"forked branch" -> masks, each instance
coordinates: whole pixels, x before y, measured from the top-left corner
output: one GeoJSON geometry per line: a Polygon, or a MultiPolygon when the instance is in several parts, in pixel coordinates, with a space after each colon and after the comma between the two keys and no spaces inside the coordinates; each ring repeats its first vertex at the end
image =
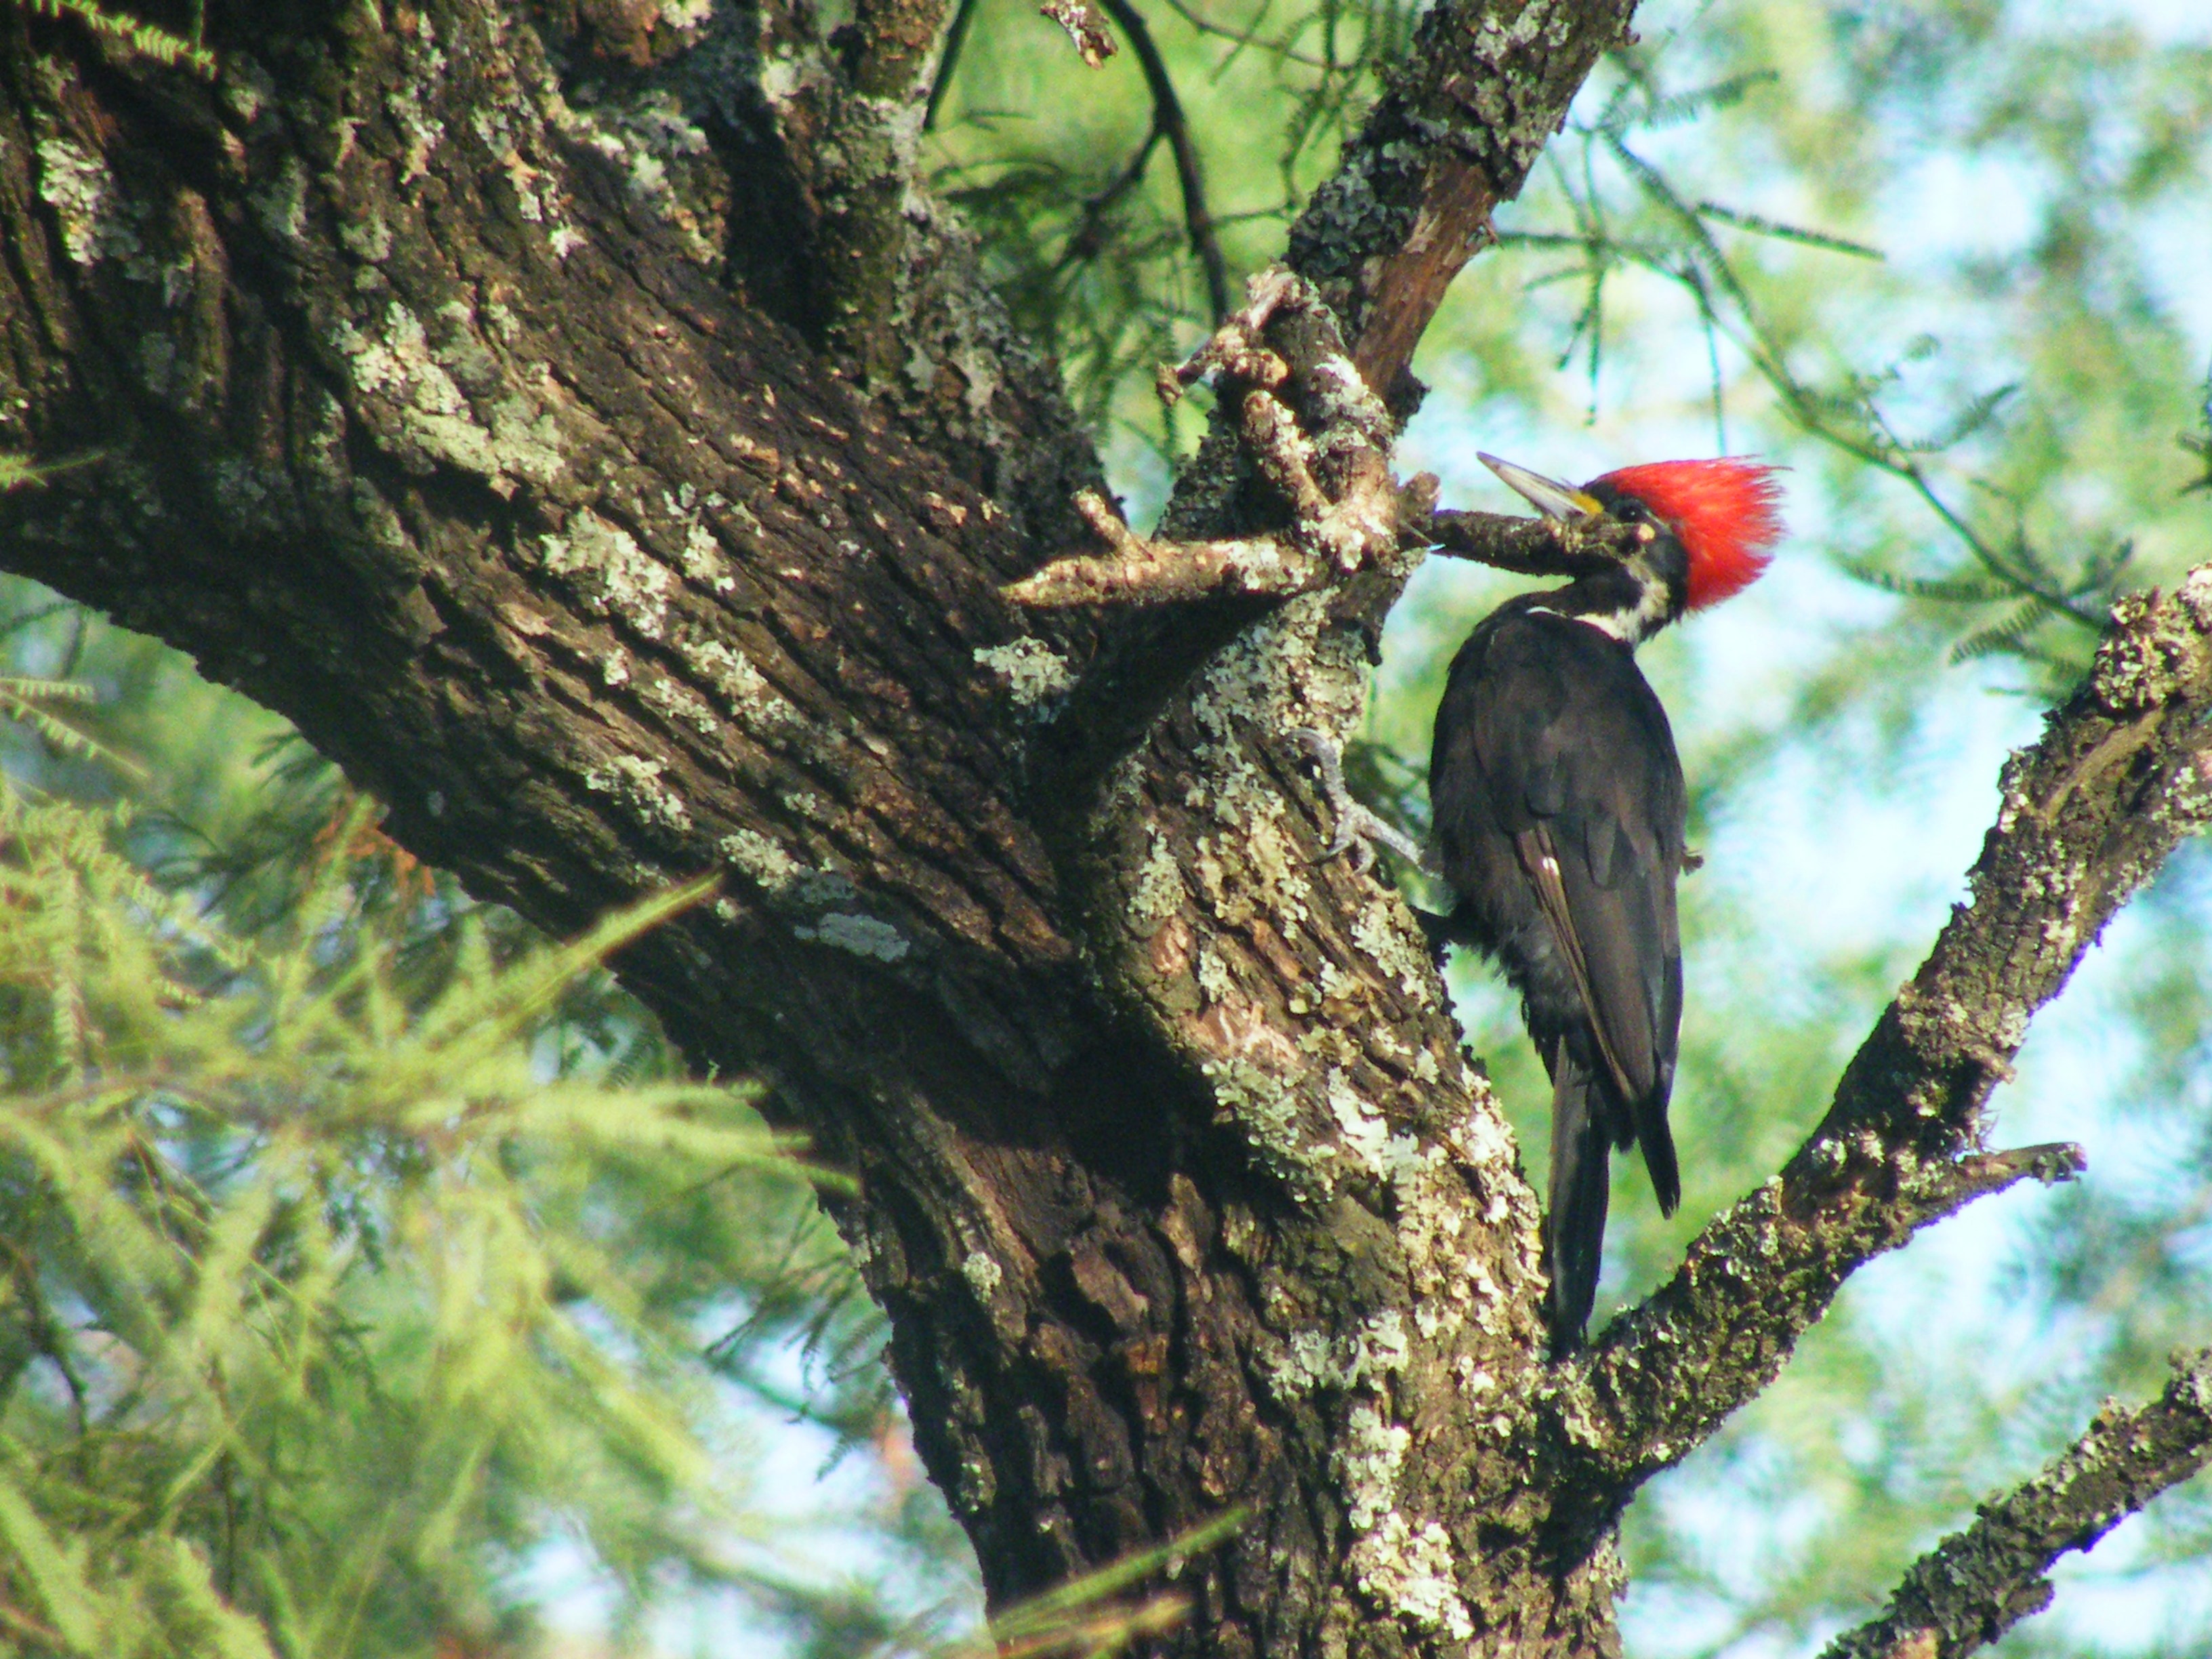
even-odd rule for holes
{"type": "Polygon", "coordinates": [[[1424,474],[1401,487],[1389,472],[1392,422],[1352,364],[1334,319],[1310,283],[1278,267],[1251,279],[1249,301],[1187,362],[1160,374],[1160,394],[1170,402],[1207,374],[1217,375],[1224,402],[1236,408],[1245,448],[1289,519],[1279,530],[1241,538],[1187,541],[1139,537],[1099,496],[1085,491],[1075,502],[1106,551],[1061,558],[1005,590],[1015,602],[1037,609],[1079,605],[1137,607],[1235,594],[1286,597],[1316,590],[1395,559],[1402,548],[1421,545],[1434,505],[1435,479],[1424,474]]]}
{"type": "Polygon", "coordinates": [[[2108,1401],[2086,1433],[2041,1473],[2002,1498],[1980,1506],[1974,1523],[1948,1539],[1909,1569],[1881,1617],[1839,1638],[1826,1651],[1822,1659],[1955,1659],[1998,1638],[2015,1623],[2045,1608],[2054,1594],[2047,1572],[2061,1553],[2089,1547],[2120,1521],[2203,1467],[2212,1449],[2212,1349],[2177,1357],[2172,1377],[2159,1400],[2132,1412],[2108,1401]]]}

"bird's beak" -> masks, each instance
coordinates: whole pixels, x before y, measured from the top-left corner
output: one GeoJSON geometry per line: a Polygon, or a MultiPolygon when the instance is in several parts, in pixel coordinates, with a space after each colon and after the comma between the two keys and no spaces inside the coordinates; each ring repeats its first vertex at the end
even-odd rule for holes
{"type": "Polygon", "coordinates": [[[1479,453],[1478,459],[1504,483],[1547,516],[1565,520],[1586,516],[1603,516],[1605,508],[1594,496],[1489,454],[1479,453]]]}

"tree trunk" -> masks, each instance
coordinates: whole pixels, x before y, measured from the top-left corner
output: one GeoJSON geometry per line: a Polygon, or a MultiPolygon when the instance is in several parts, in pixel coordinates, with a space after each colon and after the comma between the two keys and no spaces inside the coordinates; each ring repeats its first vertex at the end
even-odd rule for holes
{"type": "MultiPolygon", "coordinates": [[[[1285,732],[1357,724],[1368,633],[1419,554],[1401,548],[1300,593],[1141,609],[1024,610],[1004,589],[1093,539],[1073,503],[1100,469],[1050,375],[1007,328],[962,231],[918,192],[913,143],[943,8],[866,0],[834,52],[802,9],[359,4],[221,8],[211,81],[11,6],[0,15],[0,450],[97,460],[0,502],[0,561],[175,644],[300,728],[387,805],[397,840],[551,930],[709,868],[720,896],[635,946],[621,973],[695,1060],[767,1079],[770,1112],[860,1180],[836,1218],[884,1309],[922,1455],[970,1534],[1000,1604],[1242,1508],[1244,1524],[1177,1572],[1192,1612],[1162,1649],[1187,1655],[1612,1654],[1620,1507],[1765,1381],[1851,1264],[2022,1169],[1972,1163],[1977,1052],[2009,1053],[2021,1032],[1914,1035],[1875,1088],[1905,1088],[1917,1065],[1964,1079],[1914,1131],[1921,1186],[1887,1180],[1884,1151],[1798,1173],[1834,1267],[1683,1413],[1637,1381],[1650,1340],[1686,1355],[1726,1322],[1688,1290],[1622,1324],[1586,1364],[1544,1361],[1537,1204],[1406,908],[1386,886],[1322,851],[1328,824],[1285,732]]],[[[1337,308],[1358,368],[1402,410],[1412,345],[1496,202],[1514,192],[1627,4],[1505,0],[1431,13],[1412,64],[1292,238],[1292,259],[1337,308]]],[[[2188,792],[2212,617],[2170,604],[2133,625],[2178,642],[2121,755],[2059,797],[2051,836],[2127,787],[2133,863],[2095,895],[2105,915],[2206,807],[2188,792]]],[[[1292,533],[1300,521],[1250,461],[1249,425],[1221,424],[1170,520],[1181,538],[1292,533]]],[[[1778,1223],[1771,1191],[1732,1212],[1724,1267],[1778,1223]]],[[[2070,970],[2077,943],[2014,994],[2029,1012],[2070,970]]]]}

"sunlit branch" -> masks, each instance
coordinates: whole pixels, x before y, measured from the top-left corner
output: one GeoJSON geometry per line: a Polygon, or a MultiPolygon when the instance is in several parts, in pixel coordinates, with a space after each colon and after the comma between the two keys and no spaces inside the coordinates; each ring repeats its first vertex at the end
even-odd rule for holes
{"type": "Polygon", "coordinates": [[[1955,1659],[2002,1637],[2013,1625],[2047,1607],[2054,1593],[2047,1572],[2060,1554],[2088,1548],[2124,1518],[2203,1468],[2212,1447],[2212,1349],[2175,1357],[2173,1375],[2159,1400],[2132,1412],[2109,1403],[2086,1432],[2040,1474],[2002,1498],[1979,1505],[1974,1523],[1948,1539],[1910,1567],[1881,1617],[1839,1638],[1826,1650],[1822,1659],[1955,1659]]]}
{"type": "Polygon", "coordinates": [[[1003,590],[1012,602],[1032,609],[1143,607],[1234,595],[1285,598],[1328,586],[1363,570],[1403,563],[1398,556],[1422,542],[1434,508],[1437,480],[1425,473],[1401,486],[1389,472],[1391,419],[1352,365],[1335,320],[1310,284],[1279,266],[1254,276],[1248,306],[1231,315],[1185,363],[1160,371],[1159,394],[1171,404],[1198,380],[1214,375],[1224,407],[1236,410],[1244,451],[1290,514],[1287,526],[1242,538],[1184,540],[1140,536],[1099,495],[1085,490],[1073,501],[1103,551],[1062,557],[1003,590]]]}
{"type": "Polygon", "coordinates": [[[1327,560],[1274,537],[1186,542],[1146,538],[1131,530],[1103,499],[1086,491],[1075,503],[1106,550],[1098,555],[1064,556],[1005,590],[1011,599],[1028,608],[1139,607],[1186,603],[1221,596],[1290,597],[1328,585],[1332,574],[1327,560]]]}

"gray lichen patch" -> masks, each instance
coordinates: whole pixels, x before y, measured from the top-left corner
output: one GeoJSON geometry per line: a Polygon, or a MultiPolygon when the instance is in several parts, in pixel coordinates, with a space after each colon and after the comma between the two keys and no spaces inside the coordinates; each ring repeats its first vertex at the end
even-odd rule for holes
{"type": "MultiPolygon", "coordinates": [[[[562,471],[562,438],[556,420],[515,391],[500,386],[501,374],[472,331],[473,319],[464,308],[440,320],[446,344],[435,347],[422,320],[411,308],[392,299],[366,330],[343,318],[331,329],[331,345],[349,367],[355,386],[389,412],[387,436],[405,455],[451,465],[489,482],[501,494],[510,494],[518,481],[544,485],[562,471]],[[463,379],[484,386],[489,392],[482,415],[463,390],[463,379]]],[[[595,533],[588,526],[580,532],[588,539],[595,533]]]]}
{"type": "MultiPolygon", "coordinates": [[[[623,178],[629,192],[673,230],[688,257],[710,269],[720,262],[726,230],[722,215],[709,204],[720,199],[714,191],[688,187],[687,173],[709,155],[711,147],[706,132],[689,113],[675,91],[665,87],[649,87],[584,107],[562,100],[549,111],[558,131],[569,140],[599,155],[623,178]]],[[[526,216],[553,222],[553,203],[541,200],[534,215],[526,208],[526,216]]],[[[575,234],[572,228],[562,225],[552,234],[575,234]]]]}
{"type": "Polygon", "coordinates": [[[121,220],[121,196],[104,158],[67,137],[58,134],[40,138],[33,148],[39,162],[38,187],[40,197],[53,211],[60,230],[64,252],[74,264],[88,269],[106,258],[134,254],[139,250],[137,236],[121,220]]]}
{"type": "Polygon", "coordinates": [[[731,715],[744,730],[769,739],[793,739],[811,734],[813,727],[805,714],[774,687],[750,659],[726,641],[689,628],[678,629],[674,643],[677,653],[692,673],[721,696],[731,715]]]}
{"type": "Polygon", "coordinates": [[[1004,678],[1015,704],[1030,709],[1062,696],[1073,687],[1075,678],[1066,659],[1040,639],[1025,636],[1000,646],[976,647],[972,654],[976,664],[1004,678]]]}
{"type": "Polygon", "coordinates": [[[1323,1389],[1343,1392],[1369,1383],[1380,1389],[1389,1377],[1407,1369],[1412,1351],[1402,1317],[1395,1309],[1371,1315],[1352,1335],[1334,1339],[1314,1328],[1297,1329],[1268,1363],[1268,1376],[1278,1399],[1287,1402],[1323,1389]]]}
{"type": "Polygon", "coordinates": [[[1219,1112],[1242,1132],[1265,1168],[1309,1205],[1317,1204],[1334,1191],[1336,1181],[1334,1149],[1314,1137],[1299,1088],[1307,1070],[1302,1064],[1285,1066],[1255,1033],[1242,1049],[1204,1055],[1199,1069],[1211,1086],[1219,1112]]]}
{"type": "Polygon", "coordinates": [[[670,725],[686,727],[705,738],[717,738],[723,729],[723,720],[703,698],[682,682],[658,673],[648,673],[637,688],[641,702],[670,725]]]}
{"type": "Polygon", "coordinates": [[[663,778],[668,767],[660,760],[623,753],[586,770],[583,779],[587,788],[609,795],[627,809],[640,823],[660,831],[678,832],[690,829],[692,814],[682,799],[663,778]]]}
{"type": "Polygon", "coordinates": [[[963,1276],[987,1305],[1003,1282],[1005,1275],[998,1262],[983,1250],[972,1250],[962,1260],[961,1269],[963,1276]]]}
{"type": "Polygon", "coordinates": [[[1166,837],[1156,830],[1149,834],[1146,855],[1136,871],[1130,896],[1130,914],[1146,934],[1182,908],[1187,895],[1182,873],[1166,837]]]}
{"type": "Polygon", "coordinates": [[[895,926],[864,915],[842,912],[825,915],[817,923],[794,927],[793,935],[803,940],[817,942],[888,963],[898,962],[910,953],[911,945],[895,926]]]}
{"type": "MultiPolygon", "coordinates": [[[[736,589],[736,579],[714,532],[702,518],[691,516],[684,526],[684,533],[679,557],[686,578],[718,595],[726,596],[736,589]]],[[[718,493],[706,498],[709,510],[726,510],[730,505],[718,493]]],[[[684,510],[671,502],[672,511],[684,510]]]]}
{"type": "Polygon", "coordinates": [[[1389,1609],[1421,1629],[1440,1632],[1455,1642],[1473,1638],[1475,1627],[1471,1612],[1457,1585],[1455,1572],[1455,1550],[1448,1531],[1439,1523],[1431,1520],[1416,1526],[1395,1510],[1385,1513],[1376,1526],[1358,1538],[1350,1553],[1350,1565],[1358,1587],[1389,1609]]]}
{"type": "Polygon", "coordinates": [[[669,604],[677,580],[675,574],[645,551],[629,531],[586,508],[574,514],[561,534],[540,536],[534,545],[538,564],[548,574],[562,580],[588,611],[620,621],[645,638],[659,641],[667,635],[669,604]]]}
{"type": "Polygon", "coordinates": [[[1393,904],[1378,896],[1364,903],[1354,917],[1351,930],[1353,941],[1386,973],[1395,979],[1401,990],[1409,1000],[1425,1000],[1431,969],[1421,936],[1403,904],[1393,904]]]}
{"type": "Polygon", "coordinates": [[[1355,1535],[1348,1561],[1355,1583],[1382,1607],[1421,1628],[1440,1632],[1458,1641],[1474,1635],[1474,1622],[1455,1581],[1454,1547],[1442,1524],[1409,1516],[1401,1509],[1401,1481],[1413,1440],[1410,1431],[1390,1420],[1376,1407],[1364,1403],[1352,1407],[1334,1457],[1334,1468],[1346,1505],[1346,1518],[1355,1535]]]}
{"type": "Polygon", "coordinates": [[[767,896],[769,908],[795,922],[791,937],[867,957],[873,963],[899,963],[914,951],[914,943],[890,923],[853,908],[860,896],[850,879],[836,869],[819,869],[801,860],[758,830],[734,830],[721,839],[721,855],[767,896]]]}
{"type": "Polygon", "coordinates": [[[811,917],[833,908],[852,904],[858,892],[851,880],[839,871],[805,865],[771,838],[752,830],[738,830],[723,837],[719,845],[725,859],[762,889],[777,908],[811,917]]]}

